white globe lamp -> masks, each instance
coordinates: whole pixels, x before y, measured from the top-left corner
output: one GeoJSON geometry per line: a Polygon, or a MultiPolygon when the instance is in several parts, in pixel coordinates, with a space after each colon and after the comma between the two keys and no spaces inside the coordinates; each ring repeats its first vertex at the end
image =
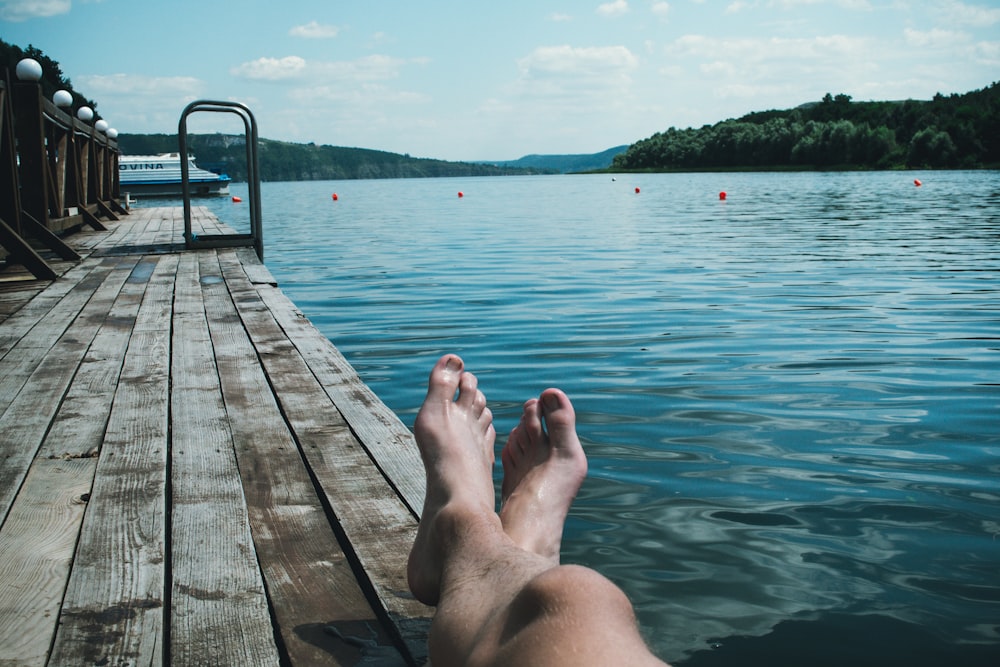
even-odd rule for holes
{"type": "Polygon", "coordinates": [[[17,78],[22,81],[39,81],[42,76],[42,68],[38,61],[31,58],[25,58],[18,62],[16,66],[15,71],[17,78]]]}
{"type": "Polygon", "coordinates": [[[53,95],[53,101],[57,107],[66,108],[72,106],[73,100],[72,94],[65,89],[56,91],[53,95]]]}

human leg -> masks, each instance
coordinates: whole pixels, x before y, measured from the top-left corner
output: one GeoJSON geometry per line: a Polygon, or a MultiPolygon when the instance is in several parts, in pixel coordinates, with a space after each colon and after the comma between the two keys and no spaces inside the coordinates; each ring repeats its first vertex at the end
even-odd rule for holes
{"type": "Polygon", "coordinates": [[[565,516],[586,473],[586,459],[575,432],[575,416],[569,399],[560,391],[551,389],[525,404],[522,418],[502,452],[505,474],[500,515],[495,512],[491,470],[495,437],[491,415],[474,378],[455,355],[441,358],[431,373],[427,397],[413,427],[427,474],[427,494],[418,534],[407,565],[412,593],[424,603],[438,605],[429,638],[432,663],[437,667],[453,664],[484,665],[575,664],[661,664],[648,652],[639,635],[630,603],[620,589],[593,570],[577,566],[559,566],[558,553],[565,516]]]}

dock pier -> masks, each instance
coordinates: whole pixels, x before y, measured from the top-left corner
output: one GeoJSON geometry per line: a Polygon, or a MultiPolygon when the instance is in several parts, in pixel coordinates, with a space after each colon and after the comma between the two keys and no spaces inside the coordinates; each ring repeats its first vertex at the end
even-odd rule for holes
{"type": "Polygon", "coordinates": [[[286,298],[263,263],[259,218],[251,235],[239,235],[185,197],[183,207],[125,209],[119,202],[117,133],[102,120],[64,89],[43,97],[40,65],[28,57],[0,78],[0,667],[57,666],[218,665],[222,666],[423,665],[427,660],[426,638],[433,611],[409,594],[405,567],[424,496],[423,466],[411,433],[365,384],[332,343],[286,298]]]}
{"type": "MultiPolygon", "coordinates": [[[[412,598],[407,588],[405,561],[416,530],[424,489],[423,469],[411,433],[359,378],[347,361],[278,288],[251,248],[185,249],[181,208],[135,209],[103,231],[89,226],[64,239],[81,259],[49,263],[60,275],[51,281],[0,272],[0,665],[418,665],[426,663],[426,636],[432,611],[412,598]]],[[[199,233],[220,233],[220,222],[198,207],[193,222],[199,233]]]]}
{"type": "Polygon", "coordinates": [[[284,295],[263,263],[259,223],[250,235],[239,235],[185,197],[183,207],[128,210],[120,205],[117,133],[64,90],[44,98],[41,65],[27,57],[0,78],[0,667],[55,666],[218,665],[222,666],[423,665],[427,660],[426,638],[433,610],[417,602],[407,590],[406,562],[424,497],[423,469],[411,432],[368,388],[341,354],[284,295]]]}

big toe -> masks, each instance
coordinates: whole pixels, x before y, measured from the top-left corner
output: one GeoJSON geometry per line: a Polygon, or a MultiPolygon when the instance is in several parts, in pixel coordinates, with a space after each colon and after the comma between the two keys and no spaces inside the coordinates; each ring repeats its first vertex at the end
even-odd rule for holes
{"type": "Polygon", "coordinates": [[[545,390],[539,398],[546,429],[550,438],[558,439],[570,435],[575,436],[575,412],[571,402],[565,393],[558,389],[551,388],[545,390]]]}
{"type": "Polygon", "coordinates": [[[461,358],[453,354],[449,354],[441,357],[436,363],[431,372],[428,384],[427,400],[438,401],[444,402],[453,400],[461,382],[464,363],[461,358]]]}

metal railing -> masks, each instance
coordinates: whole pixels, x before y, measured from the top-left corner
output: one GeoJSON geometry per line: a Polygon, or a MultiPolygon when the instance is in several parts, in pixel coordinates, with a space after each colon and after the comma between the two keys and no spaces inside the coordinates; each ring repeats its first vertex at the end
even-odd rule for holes
{"type": "Polygon", "coordinates": [[[186,106],[179,120],[178,137],[181,160],[182,183],[185,229],[185,244],[188,249],[253,246],[259,259],[263,262],[263,246],[260,197],[260,183],[258,153],[258,133],[256,121],[251,111],[241,103],[209,100],[198,100],[186,106]],[[236,114],[243,120],[246,137],[247,176],[250,218],[250,234],[194,234],[192,230],[191,213],[189,169],[187,143],[187,116],[197,112],[219,112],[236,114]]]}

